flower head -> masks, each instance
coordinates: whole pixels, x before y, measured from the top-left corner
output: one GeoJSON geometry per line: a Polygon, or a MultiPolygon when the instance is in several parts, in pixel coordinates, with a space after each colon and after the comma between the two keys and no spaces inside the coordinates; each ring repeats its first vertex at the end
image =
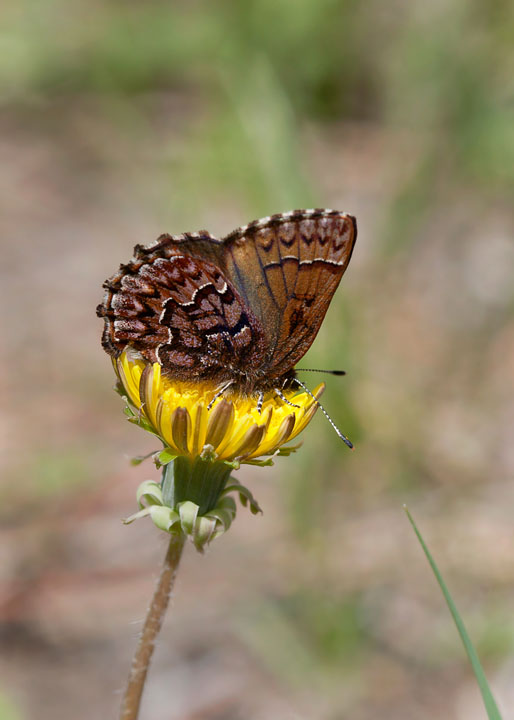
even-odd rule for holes
{"type": "Polygon", "coordinates": [[[182,532],[189,535],[199,550],[229,528],[236,514],[236,505],[231,493],[239,495],[240,501],[256,514],[260,509],[251,492],[229,474],[242,463],[271,464],[271,459],[262,460],[263,456],[291,453],[295,447],[284,447],[285,443],[292,440],[306,427],[318,408],[317,400],[325,387],[321,383],[312,394],[284,389],[282,398],[272,393],[265,395],[261,408],[255,397],[248,397],[233,393],[227,397],[217,396],[218,388],[208,383],[173,381],[164,376],[158,363],[151,364],[128,347],[113,363],[119,382],[118,391],[127,399],[129,420],[157,436],[166,447],[156,456],[156,464],[164,466],[161,484],[150,481],[143,482],[138,491],[139,510],[125,522],[149,515],[157,527],[171,533],[182,532]]]}
{"type": "Polygon", "coordinates": [[[173,381],[164,376],[158,363],[150,364],[130,350],[125,350],[113,364],[125,394],[136,412],[136,422],[157,435],[173,455],[194,458],[210,452],[213,460],[233,462],[255,462],[258,457],[275,455],[284,444],[294,439],[308,424],[318,408],[317,402],[324,389],[324,384],[317,385],[313,393],[315,400],[308,393],[285,389],[283,393],[292,406],[272,392],[266,394],[259,410],[256,398],[239,396],[235,393],[213,400],[218,388],[206,383],[190,383],[173,381]]]}

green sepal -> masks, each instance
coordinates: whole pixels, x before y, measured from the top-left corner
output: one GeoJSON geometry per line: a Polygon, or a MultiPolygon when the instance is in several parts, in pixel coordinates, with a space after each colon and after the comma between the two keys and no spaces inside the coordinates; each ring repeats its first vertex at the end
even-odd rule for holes
{"type": "Polygon", "coordinates": [[[159,436],[153,427],[146,419],[142,414],[141,410],[136,410],[131,402],[126,395],[122,395],[126,403],[126,405],[123,411],[127,417],[128,421],[144,429],[159,438],[159,436]]]}
{"type": "Polygon", "coordinates": [[[220,501],[219,505],[208,512],[204,515],[199,515],[199,506],[191,501],[180,502],[177,508],[179,514],[181,530],[187,535],[190,536],[197,550],[203,552],[205,546],[228,530],[236,514],[236,508],[233,499],[227,498],[220,501]]]}
{"type": "Polygon", "coordinates": [[[188,535],[193,535],[199,511],[199,506],[191,501],[185,501],[178,504],[177,507],[179,514],[181,525],[184,532],[188,535]]]}
{"type": "Polygon", "coordinates": [[[167,532],[172,532],[174,527],[180,520],[179,516],[173,509],[160,505],[153,505],[145,507],[122,521],[125,524],[129,524],[143,517],[150,516],[156,527],[167,532]]]}
{"type": "Polygon", "coordinates": [[[242,463],[256,466],[265,467],[274,465],[273,457],[278,456],[288,456],[296,451],[301,447],[302,443],[291,446],[283,446],[272,454],[272,457],[265,459],[236,459],[232,461],[224,461],[225,464],[234,470],[238,470],[242,463]]]}
{"type": "Polygon", "coordinates": [[[217,522],[214,518],[210,518],[206,516],[200,516],[197,520],[194,531],[192,534],[192,539],[196,549],[200,552],[204,552],[204,547],[208,544],[220,533],[216,533],[217,522]]]}
{"type": "Polygon", "coordinates": [[[276,454],[279,456],[288,456],[295,452],[301,447],[303,443],[301,442],[297,444],[292,446],[282,446],[278,451],[276,454]]]}
{"type": "Polygon", "coordinates": [[[154,456],[160,451],[153,451],[145,455],[140,456],[136,456],[130,459],[130,464],[133,466],[137,466],[149,458],[154,456]]]}
{"type": "Polygon", "coordinates": [[[136,495],[137,502],[140,508],[153,505],[163,505],[163,502],[161,486],[157,483],[150,480],[142,482],[138,489],[136,495]]]}
{"type": "Polygon", "coordinates": [[[136,520],[145,516],[150,515],[152,507],[146,507],[141,510],[137,512],[122,520],[123,524],[130,524],[136,520]]]}
{"type": "Polygon", "coordinates": [[[150,515],[155,525],[160,529],[167,532],[173,532],[174,526],[180,523],[180,517],[175,511],[170,508],[163,506],[152,506],[150,509],[150,515]]]}
{"type": "Polygon", "coordinates": [[[223,531],[227,531],[236,515],[237,507],[233,498],[229,497],[225,497],[220,502],[217,507],[207,513],[205,517],[210,517],[219,521],[223,527],[223,531]]]}
{"type": "MultiPolygon", "coordinates": [[[[200,505],[189,499],[177,501],[177,494],[166,491],[166,486],[174,480],[173,471],[178,469],[174,467],[163,469],[163,482],[159,483],[149,480],[144,481],[139,487],[136,494],[139,510],[123,522],[127,524],[143,517],[150,516],[157,528],[170,533],[183,533],[190,537],[197,550],[203,552],[205,546],[228,530],[236,516],[237,505],[230,493],[237,493],[242,506],[249,506],[253,515],[262,511],[249,489],[244,486],[234,477],[228,477],[218,494],[214,507],[201,511],[200,505]]],[[[208,463],[202,459],[199,478],[202,482],[210,477],[208,463]]],[[[212,472],[212,482],[220,481],[224,475],[219,473],[223,465],[215,468],[213,463],[212,472]]],[[[196,485],[191,486],[187,483],[181,488],[195,490],[196,485]]],[[[178,472],[186,472],[187,466],[180,469],[180,462],[178,472]]]]}
{"type": "Polygon", "coordinates": [[[148,432],[158,437],[159,437],[158,433],[155,430],[151,424],[144,418],[142,414],[137,415],[133,413],[128,417],[128,421],[142,428],[148,432]]]}
{"type": "Polygon", "coordinates": [[[121,381],[118,381],[114,386],[114,391],[124,399],[127,404],[129,403],[129,399],[127,395],[126,391],[121,381]]]}
{"type": "Polygon", "coordinates": [[[194,543],[198,550],[202,552],[204,546],[223,534],[229,529],[236,515],[237,508],[233,498],[227,497],[221,499],[218,505],[204,516],[198,516],[195,531],[196,538],[193,538],[194,543]]]}
{"type": "Polygon", "coordinates": [[[134,412],[130,406],[126,397],[124,397],[124,401],[125,400],[127,404],[125,406],[123,410],[123,412],[128,418],[132,418],[136,416],[134,412]]]}
{"type": "Polygon", "coordinates": [[[252,514],[262,513],[262,510],[249,489],[241,484],[237,479],[231,477],[221,496],[225,498],[228,493],[233,492],[237,492],[241,503],[245,508],[248,504],[252,514]]]}
{"type": "Polygon", "coordinates": [[[269,459],[263,460],[256,459],[244,460],[245,464],[248,464],[263,467],[269,466],[273,466],[274,462],[272,458],[267,458],[269,459]]]}
{"type": "Polygon", "coordinates": [[[155,463],[158,468],[159,468],[173,461],[177,456],[171,448],[167,447],[161,451],[156,454],[155,463]]]}
{"type": "Polygon", "coordinates": [[[208,461],[199,456],[192,458],[180,455],[176,457],[175,461],[166,465],[163,471],[162,489],[163,493],[163,503],[171,507],[178,507],[179,503],[191,501],[200,507],[199,514],[203,515],[216,506],[230,474],[230,469],[224,463],[208,461]]]}

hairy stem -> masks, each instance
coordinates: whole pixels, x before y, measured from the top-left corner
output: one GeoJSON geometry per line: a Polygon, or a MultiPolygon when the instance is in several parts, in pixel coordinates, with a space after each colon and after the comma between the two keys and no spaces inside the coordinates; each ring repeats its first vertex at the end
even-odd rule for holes
{"type": "Polygon", "coordinates": [[[156,638],[161,628],[168,605],[185,541],[185,534],[172,534],[164,563],[144,624],[133,659],[129,677],[120,712],[120,720],[137,720],[139,713],[140,703],[151,658],[154,650],[156,638]]]}

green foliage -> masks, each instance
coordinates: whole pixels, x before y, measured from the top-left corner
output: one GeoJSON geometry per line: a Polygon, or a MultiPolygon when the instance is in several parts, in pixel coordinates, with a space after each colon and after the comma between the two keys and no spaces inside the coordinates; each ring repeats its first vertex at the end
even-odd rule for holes
{"type": "Polygon", "coordinates": [[[321,663],[338,665],[350,662],[356,662],[357,656],[367,643],[361,615],[361,598],[349,596],[339,597],[334,593],[329,594],[305,590],[283,600],[284,608],[300,630],[306,641],[321,663]]]}
{"type": "Polygon", "coordinates": [[[454,621],[471,665],[478,685],[480,689],[489,720],[501,720],[501,716],[489,686],[480,662],[462,619],[450,593],[431,554],[408,509],[405,507],[406,514],[413,528],[439,585],[454,621]]]}
{"type": "Polygon", "coordinates": [[[33,494],[39,497],[52,497],[71,490],[81,485],[86,485],[90,478],[90,469],[87,463],[87,450],[82,447],[76,447],[65,449],[52,449],[48,448],[34,453],[31,463],[32,466],[24,482],[24,488],[30,487],[33,494]]]}
{"type": "Polygon", "coordinates": [[[0,693],[0,720],[22,720],[22,715],[20,710],[16,707],[12,701],[7,698],[4,694],[0,693]]]}
{"type": "Polygon", "coordinates": [[[195,207],[191,192],[201,177],[201,189],[232,191],[258,215],[293,206],[316,204],[316,183],[311,182],[301,160],[301,130],[310,119],[359,121],[364,119],[386,124],[403,131],[415,130],[426,147],[412,183],[399,192],[399,207],[393,210],[402,225],[389,230],[391,237],[405,238],[443,175],[445,187],[453,177],[506,189],[514,183],[514,110],[506,82],[514,53],[511,41],[514,18],[513,4],[497,1],[486,8],[477,0],[438,6],[407,4],[387,13],[380,2],[359,3],[355,0],[286,1],[265,0],[186,3],[104,3],[92,6],[83,0],[72,5],[59,0],[43,4],[26,0],[23,13],[13,0],[8,0],[0,40],[6,61],[0,70],[0,94],[13,103],[23,103],[33,98],[96,93],[115,108],[117,96],[132,97],[169,90],[191,91],[200,99],[198,118],[190,127],[191,151],[187,157],[184,196],[195,207]]]}
{"type": "Polygon", "coordinates": [[[239,634],[280,681],[302,687],[307,683],[311,689],[317,692],[329,692],[334,683],[338,684],[343,670],[346,682],[351,683],[351,677],[356,678],[367,648],[367,640],[360,614],[360,597],[338,597],[336,593],[300,587],[294,593],[279,597],[269,597],[266,601],[244,609],[236,622],[239,634]]]}

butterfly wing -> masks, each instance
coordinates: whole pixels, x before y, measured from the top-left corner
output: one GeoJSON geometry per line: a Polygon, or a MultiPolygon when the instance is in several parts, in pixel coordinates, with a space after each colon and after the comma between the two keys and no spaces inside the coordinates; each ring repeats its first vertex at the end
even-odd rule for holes
{"type": "Polygon", "coordinates": [[[356,221],[352,216],[333,210],[299,210],[256,221],[228,235],[224,240],[226,273],[259,319],[264,330],[267,348],[263,360],[270,378],[279,378],[288,372],[306,352],[312,343],[324,318],[333,295],[350,260],[356,238],[356,221]]]}
{"type": "Polygon", "coordinates": [[[312,344],[351,256],[356,236],[356,225],[353,217],[333,210],[303,210],[277,215],[250,223],[220,241],[205,232],[176,236],[162,235],[152,247],[136,246],[134,259],[104,284],[106,295],[97,312],[105,321],[103,344],[109,354],[116,356],[129,344],[151,362],[159,361],[168,376],[177,379],[211,379],[217,382],[232,380],[243,390],[266,389],[289,372],[312,344]]]}
{"type": "Polygon", "coordinates": [[[167,375],[179,380],[208,379],[215,381],[229,380],[246,372],[247,368],[261,365],[265,349],[264,336],[260,322],[242,300],[237,290],[225,276],[219,265],[219,241],[205,233],[192,236],[162,236],[155,245],[148,248],[136,246],[134,261],[121,267],[119,272],[105,283],[107,297],[97,311],[105,320],[103,344],[107,352],[116,356],[129,344],[151,362],[159,362],[167,375]]]}

